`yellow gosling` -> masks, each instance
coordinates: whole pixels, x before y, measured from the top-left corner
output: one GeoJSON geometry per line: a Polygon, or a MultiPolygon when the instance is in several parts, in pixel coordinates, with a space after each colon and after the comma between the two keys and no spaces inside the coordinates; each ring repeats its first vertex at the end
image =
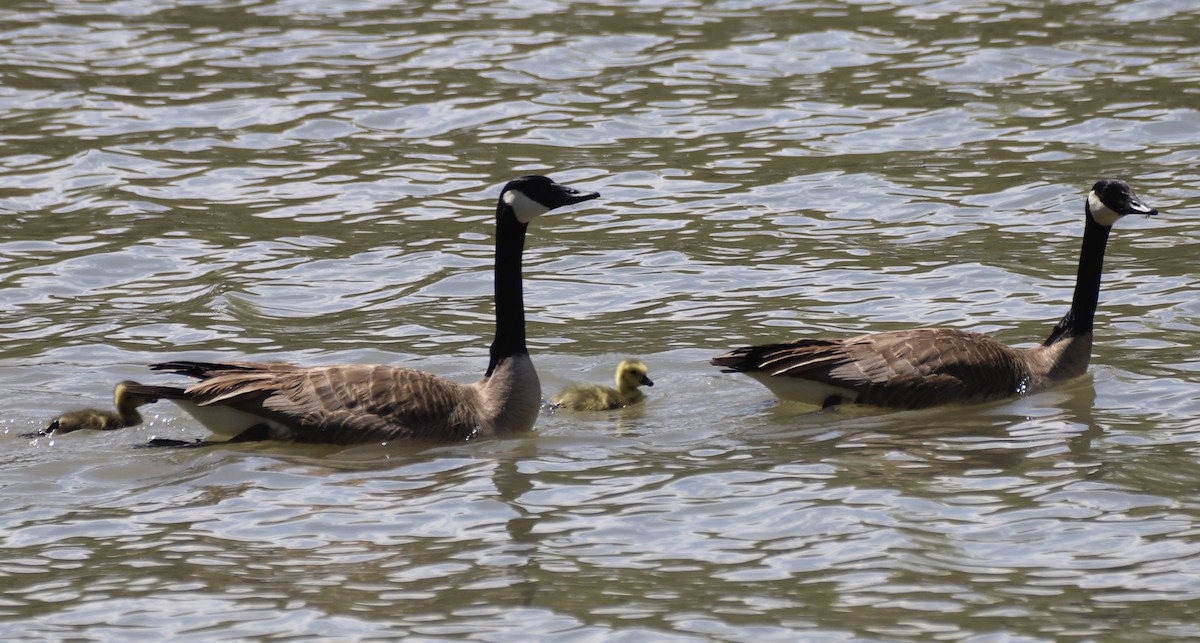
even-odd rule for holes
{"type": "Polygon", "coordinates": [[[114,404],[117,411],[91,408],[68,412],[52,420],[45,428],[38,432],[23,434],[23,437],[33,437],[64,434],[80,430],[113,430],[139,425],[143,419],[137,408],[157,401],[156,397],[133,393],[128,390],[131,385],[138,386],[134,381],[123,381],[114,387],[114,404]]]}
{"type": "Polygon", "coordinates": [[[597,411],[614,409],[634,404],[643,400],[645,395],[639,390],[639,386],[654,386],[647,374],[648,370],[645,364],[638,360],[626,359],[618,365],[615,378],[616,388],[593,384],[581,384],[572,386],[562,391],[553,398],[555,406],[580,411],[597,411]]]}

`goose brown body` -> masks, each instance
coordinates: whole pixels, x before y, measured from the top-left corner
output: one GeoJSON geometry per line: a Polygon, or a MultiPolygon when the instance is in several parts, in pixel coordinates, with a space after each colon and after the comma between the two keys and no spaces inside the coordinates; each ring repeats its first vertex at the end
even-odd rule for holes
{"type": "Polygon", "coordinates": [[[484,377],[473,384],[461,384],[415,369],[382,365],[346,365],[307,367],[279,363],[172,361],[153,365],[151,369],[190,377],[200,381],[188,387],[140,386],[136,391],[171,399],[217,435],[244,441],[253,439],[344,444],[412,439],[455,441],[525,431],[532,428],[538,414],[541,397],[540,384],[526,347],[521,270],[521,259],[527,224],[535,217],[552,209],[596,198],[600,195],[565,186],[542,176],[525,176],[505,184],[497,204],[495,274],[496,335],[490,349],[490,362],[484,377]]]}
{"type": "Polygon", "coordinates": [[[1103,256],[1110,227],[1122,216],[1135,213],[1154,215],[1158,212],[1142,203],[1127,184],[1116,179],[1096,182],[1085,204],[1085,231],[1072,306],[1042,345],[1026,348],[1011,347],[983,334],[943,328],[918,328],[842,338],[805,339],[739,348],[710,360],[727,371],[745,373],[782,398],[823,406],[854,403],[896,408],[920,408],[949,403],[978,403],[1041,390],[1059,381],[1083,375],[1089,365],[1103,256]]]}
{"type": "Polygon", "coordinates": [[[139,390],[176,401],[217,435],[233,437],[257,425],[266,429],[265,438],[273,440],[341,444],[413,439],[420,440],[459,441],[529,429],[537,418],[538,404],[529,392],[539,393],[540,385],[527,355],[500,363],[491,375],[473,384],[460,384],[420,370],[382,365],[342,365],[307,367],[275,363],[236,362],[214,363],[181,361],[156,364],[151,369],[197,378],[201,381],[188,388],[143,386],[139,390]]]}
{"type": "Polygon", "coordinates": [[[921,328],[838,339],[804,339],[786,343],[740,348],[714,359],[713,364],[749,374],[781,398],[825,406],[852,403],[898,408],[923,408],[951,402],[978,403],[1043,389],[1052,382],[1085,373],[1091,346],[1091,334],[1030,348],[1013,348],[983,334],[943,328],[921,328]]]}

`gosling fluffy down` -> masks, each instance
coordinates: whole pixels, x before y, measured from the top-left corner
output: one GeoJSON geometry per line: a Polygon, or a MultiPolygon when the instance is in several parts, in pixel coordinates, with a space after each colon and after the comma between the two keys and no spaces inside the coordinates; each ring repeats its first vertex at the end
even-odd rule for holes
{"type": "Polygon", "coordinates": [[[625,359],[617,366],[615,378],[616,388],[593,384],[581,384],[568,387],[555,396],[553,400],[556,407],[580,411],[597,411],[614,409],[634,404],[643,400],[645,395],[639,390],[639,386],[654,386],[653,381],[647,376],[648,370],[643,362],[631,359],[625,359]]]}
{"type": "Polygon", "coordinates": [[[136,382],[124,381],[114,387],[114,403],[116,411],[92,408],[70,411],[51,420],[45,428],[37,432],[23,434],[22,437],[34,437],[52,435],[60,435],[80,430],[113,430],[135,426],[142,423],[143,419],[137,407],[159,401],[156,397],[129,392],[131,386],[139,386],[136,382]]]}

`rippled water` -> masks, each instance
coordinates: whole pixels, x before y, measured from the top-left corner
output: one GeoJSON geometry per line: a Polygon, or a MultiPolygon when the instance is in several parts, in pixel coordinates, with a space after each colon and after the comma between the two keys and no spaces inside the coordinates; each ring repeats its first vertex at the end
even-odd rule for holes
{"type": "Polygon", "coordinates": [[[0,639],[49,640],[420,637],[429,639],[1040,640],[1200,636],[1200,481],[1196,197],[1200,192],[1200,13],[1191,1],[1077,2],[375,2],[371,1],[13,2],[0,9],[0,386],[7,394],[0,408],[0,639]],[[491,206],[503,181],[531,171],[601,191],[603,199],[537,221],[527,245],[525,274],[531,346],[547,395],[572,381],[607,381],[617,360],[633,354],[647,361],[656,384],[645,406],[596,415],[544,412],[533,435],[461,445],[330,448],[268,444],[189,451],[130,449],[152,436],[201,437],[205,431],[173,405],[156,405],[146,425],[120,432],[21,439],[63,408],[104,404],[119,379],[159,380],[144,365],[174,357],[400,362],[469,382],[484,370],[491,329],[491,206]],[[710,356],[742,343],[937,324],[990,332],[1010,343],[1041,341],[1068,304],[1078,249],[1083,195],[1096,178],[1124,176],[1162,216],[1121,221],[1110,243],[1091,374],[1051,391],[995,405],[901,413],[825,412],[774,402],[764,388],[706,365],[710,356]]]}

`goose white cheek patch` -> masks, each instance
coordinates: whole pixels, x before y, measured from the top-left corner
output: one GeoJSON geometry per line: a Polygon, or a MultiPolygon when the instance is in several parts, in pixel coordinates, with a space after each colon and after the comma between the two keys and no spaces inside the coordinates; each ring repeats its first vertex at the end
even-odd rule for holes
{"type": "Polygon", "coordinates": [[[518,189],[511,189],[504,192],[502,196],[503,201],[510,206],[519,222],[527,224],[536,217],[549,211],[549,208],[530,198],[518,189]]]}
{"type": "Polygon", "coordinates": [[[1089,209],[1093,218],[1098,224],[1108,227],[1114,225],[1121,215],[1108,207],[1101,201],[1093,190],[1088,196],[1088,201],[1089,209]]]}

